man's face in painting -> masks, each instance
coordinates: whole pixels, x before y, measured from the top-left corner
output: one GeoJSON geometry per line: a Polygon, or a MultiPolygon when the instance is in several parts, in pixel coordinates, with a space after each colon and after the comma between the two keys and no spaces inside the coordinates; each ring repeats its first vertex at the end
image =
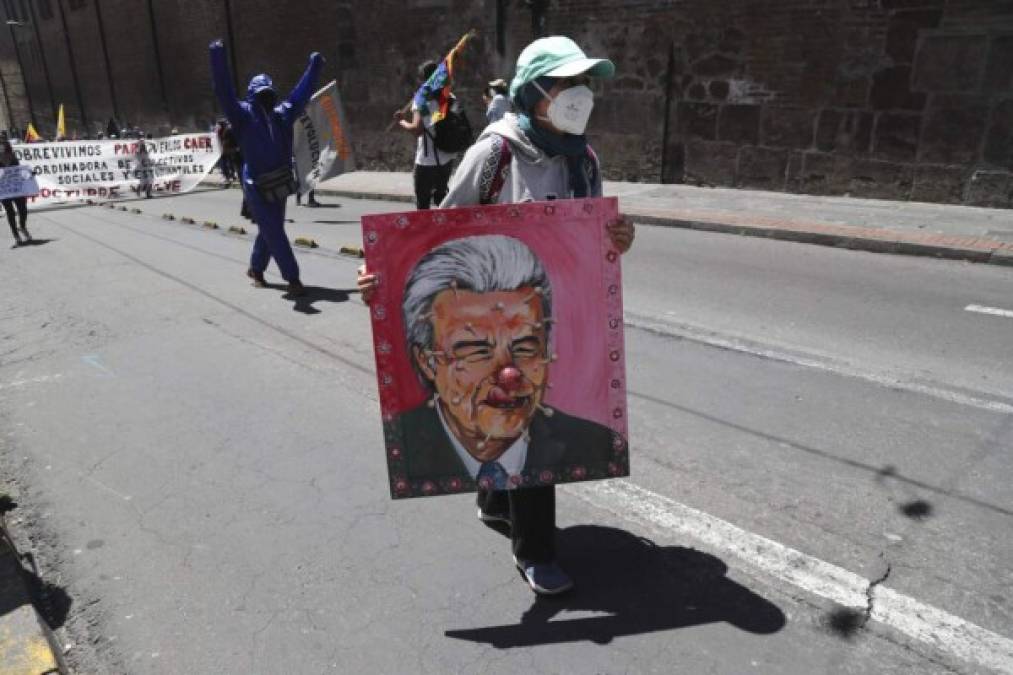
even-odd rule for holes
{"type": "Polygon", "coordinates": [[[416,348],[414,356],[419,367],[436,390],[449,427],[465,448],[478,460],[484,462],[496,459],[510,444],[524,433],[542,401],[548,375],[547,334],[540,297],[533,288],[523,287],[517,290],[481,293],[450,289],[439,292],[432,303],[433,353],[427,353],[416,348]]]}

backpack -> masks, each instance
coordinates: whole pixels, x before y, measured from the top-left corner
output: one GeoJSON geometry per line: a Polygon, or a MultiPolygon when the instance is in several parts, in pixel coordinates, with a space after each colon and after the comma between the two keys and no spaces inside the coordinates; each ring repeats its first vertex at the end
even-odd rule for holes
{"type": "Polygon", "coordinates": [[[432,139],[437,150],[447,153],[456,153],[466,150],[472,143],[474,138],[471,125],[464,111],[454,110],[452,106],[448,111],[447,116],[432,126],[432,139]]]}
{"type": "MultiPolygon", "coordinates": [[[[479,191],[480,204],[485,205],[498,203],[499,196],[509,174],[512,157],[512,152],[509,141],[495,132],[491,137],[491,151],[485,158],[481,169],[479,191]]],[[[589,144],[583,164],[585,174],[589,185],[595,185],[598,179],[598,158],[589,144]]]]}

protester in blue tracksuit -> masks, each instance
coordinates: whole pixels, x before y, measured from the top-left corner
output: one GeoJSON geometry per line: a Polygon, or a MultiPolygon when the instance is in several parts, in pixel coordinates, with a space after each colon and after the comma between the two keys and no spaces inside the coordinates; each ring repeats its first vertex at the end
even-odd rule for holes
{"type": "Polygon", "coordinates": [[[217,40],[210,44],[211,69],[215,93],[236,136],[244,159],[241,181],[245,202],[258,226],[258,233],[251,256],[248,274],[256,286],[265,286],[264,273],[272,256],[288,284],[288,293],[295,295],[304,293],[299,274],[299,268],[284,229],[285,203],[288,194],[294,194],[295,184],[291,169],[293,137],[293,124],[302,113],[314,90],[317,77],[324,60],[318,52],[312,53],[306,71],[286,100],[279,102],[270,77],[264,73],[253,77],[249,83],[246,100],[238,100],[233,85],[223,41],[217,40]]]}

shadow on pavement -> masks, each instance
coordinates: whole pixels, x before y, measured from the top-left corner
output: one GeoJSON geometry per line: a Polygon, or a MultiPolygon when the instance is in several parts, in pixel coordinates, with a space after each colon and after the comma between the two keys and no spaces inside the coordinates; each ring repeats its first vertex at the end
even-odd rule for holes
{"type": "Polygon", "coordinates": [[[23,242],[22,244],[14,246],[13,248],[23,248],[44,245],[56,240],[55,239],[39,238],[33,238],[32,240],[23,242]]]}
{"type": "Polygon", "coordinates": [[[341,220],[322,220],[318,219],[311,222],[318,224],[359,224],[360,220],[355,219],[341,220]]]}
{"type": "MultiPolygon", "coordinates": [[[[63,588],[50,583],[40,578],[34,556],[30,553],[19,554],[7,528],[4,514],[16,508],[17,504],[6,495],[0,495],[0,617],[5,616],[31,601],[51,629],[61,628],[68,616],[73,601],[63,588]],[[29,598],[25,597],[24,589],[28,590],[29,598]]],[[[0,663],[0,672],[6,672],[3,667],[0,663]]]]}
{"type": "Polygon", "coordinates": [[[34,558],[29,552],[20,556],[28,563],[29,567],[22,566],[22,574],[32,599],[33,603],[50,628],[55,630],[63,626],[69,614],[73,602],[71,598],[63,588],[42,579],[38,575],[34,558]]]}
{"type": "Polygon", "coordinates": [[[683,547],[659,547],[654,542],[619,529],[597,526],[575,526],[559,532],[560,563],[575,580],[576,590],[559,598],[538,597],[517,624],[445,631],[447,637],[489,644],[500,649],[583,641],[606,644],[617,637],[669,630],[710,623],[725,622],[751,633],[772,635],[786,625],[786,616],[776,605],[726,577],[728,566],[715,556],[683,547]],[[594,613],[600,615],[566,619],[565,613],[594,613]]]}
{"type": "MultiPolygon", "coordinates": [[[[294,311],[310,315],[322,312],[314,306],[315,303],[322,302],[338,303],[347,301],[352,291],[312,286],[305,286],[305,295],[297,297],[292,297],[287,294],[283,297],[292,301],[294,311]]],[[[278,285],[268,285],[273,288],[278,285]]],[[[286,288],[283,285],[279,288],[286,288]]]]}

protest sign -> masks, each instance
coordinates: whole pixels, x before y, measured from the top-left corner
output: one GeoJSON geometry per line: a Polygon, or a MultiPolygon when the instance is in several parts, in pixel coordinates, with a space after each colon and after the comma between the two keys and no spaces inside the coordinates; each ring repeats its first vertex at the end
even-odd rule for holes
{"type": "Polygon", "coordinates": [[[370,305],[381,410],[392,498],[459,493],[481,489],[514,489],[629,475],[620,256],[606,233],[605,224],[618,216],[615,198],[487,206],[365,216],[362,221],[367,267],[381,279],[370,305]]]}
{"type": "Polygon", "coordinates": [[[23,165],[0,168],[0,199],[5,199],[23,196],[30,196],[38,194],[39,189],[31,168],[23,165]]]}
{"type": "Polygon", "coordinates": [[[92,198],[113,199],[141,196],[150,184],[153,194],[177,194],[192,190],[206,177],[219,158],[221,152],[217,136],[211,132],[140,140],[133,139],[19,144],[12,149],[22,165],[31,167],[38,185],[38,193],[29,200],[34,205],[44,205],[92,198]]]}
{"type": "Polygon", "coordinates": [[[294,125],[293,151],[300,193],[304,194],[315,187],[321,181],[355,169],[346,118],[335,80],[316,92],[294,125]]]}

